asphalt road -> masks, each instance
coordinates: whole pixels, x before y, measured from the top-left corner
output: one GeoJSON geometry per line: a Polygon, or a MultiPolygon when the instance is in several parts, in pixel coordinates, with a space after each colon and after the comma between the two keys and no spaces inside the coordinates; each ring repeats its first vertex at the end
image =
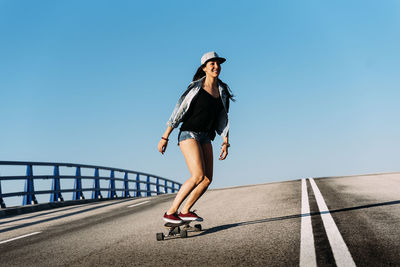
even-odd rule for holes
{"type": "Polygon", "coordinates": [[[172,201],[174,194],[147,198],[108,201],[55,209],[8,217],[0,218],[0,266],[170,266],[174,265],[187,266],[248,266],[400,266],[400,173],[390,174],[307,179],[242,187],[209,190],[196,205],[199,214],[205,219],[202,232],[190,232],[188,238],[177,238],[161,241],[156,240],[156,232],[166,232],[161,217],[172,201]]]}

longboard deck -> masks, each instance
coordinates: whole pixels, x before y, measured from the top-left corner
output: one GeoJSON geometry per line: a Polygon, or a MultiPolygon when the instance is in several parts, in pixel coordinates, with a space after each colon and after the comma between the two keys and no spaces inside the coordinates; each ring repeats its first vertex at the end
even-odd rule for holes
{"type": "Polygon", "coordinates": [[[169,228],[172,227],[177,227],[185,225],[190,223],[192,221],[185,221],[181,223],[176,223],[166,222],[164,225],[164,226],[169,228]]]}

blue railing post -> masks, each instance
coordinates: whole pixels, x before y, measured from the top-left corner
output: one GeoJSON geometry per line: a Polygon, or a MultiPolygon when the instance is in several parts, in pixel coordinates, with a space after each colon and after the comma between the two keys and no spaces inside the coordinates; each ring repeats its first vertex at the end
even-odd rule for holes
{"type": "Polygon", "coordinates": [[[25,184],[25,193],[26,193],[23,198],[23,201],[22,205],[28,205],[33,203],[36,204],[38,203],[35,196],[33,174],[33,169],[32,165],[27,165],[27,170],[26,175],[27,173],[27,178],[25,184]]]}
{"type": "Polygon", "coordinates": [[[147,188],[147,192],[146,196],[151,196],[151,192],[150,189],[151,191],[150,182],[150,176],[147,176],[147,182],[146,186],[147,184],[146,190],[147,188]]]}
{"type": "Polygon", "coordinates": [[[160,190],[159,177],[157,177],[156,180],[156,187],[157,195],[161,194],[160,193],[160,190]]]}
{"type": "Polygon", "coordinates": [[[176,183],[172,182],[172,188],[171,192],[174,193],[175,193],[175,184],[176,183]]]}
{"type": "Polygon", "coordinates": [[[2,196],[1,181],[0,179],[0,208],[5,208],[6,207],[2,197],[2,196]]]}
{"type": "Polygon", "coordinates": [[[61,193],[60,191],[61,189],[60,183],[60,179],[59,166],[55,165],[57,166],[54,166],[54,170],[53,174],[54,174],[52,185],[52,189],[53,193],[50,196],[50,202],[64,201],[61,193]]]}
{"type": "Polygon", "coordinates": [[[135,197],[141,197],[140,181],[139,173],[138,175],[137,173],[136,180],[136,188],[135,197]]]}
{"type": "Polygon", "coordinates": [[[167,180],[165,180],[164,186],[164,190],[166,194],[168,193],[167,182],[167,180]]]}
{"type": "Polygon", "coordinates": [[[82,187],[81,170],[79,166],[77,167],[76,168],[76,175],[74,189],[75,190],[73,196],[73,200],[76,200],[85,199],[83,194],[82,191],[82,187]]]}
{"type": "Polygon", "coordinates": [[[100,189],[99,169],[100,168],[95,168],[94,177],[94,181],[92,195],[92,199],[97,199],[102,198],[102,197],[100,189]]]}
{"type": "Polygon", "coordinates": [[[114,170],[111,170],[110,175],[110,181],[109,185],[108,198],[112,198],[116,197],[115,182],[114,170]]]}
{"type": "Polygon", "coordinates": [[[126,197],[130,197],[129,188],[128,176],[128,172],[125,172],[124,179],[124,192],[123,197],[128,198],[126,197]]]}

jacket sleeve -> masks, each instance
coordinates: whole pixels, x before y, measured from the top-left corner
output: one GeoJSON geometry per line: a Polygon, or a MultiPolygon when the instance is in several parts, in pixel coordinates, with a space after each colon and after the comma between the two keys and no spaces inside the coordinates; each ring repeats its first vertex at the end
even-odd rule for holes
{"type": "MultiPolygon", "coordinates": [[[[230,100],[228,96],[226,99],[226,108],[228,114],[229,112],[230,104],[230,100]]],[[[226,84],[226,88],[227,92],[231,93],[230,87],[226,84]]]]}
{"type": "Polygon", "coordinates": [[[225,109],[221,111],[219,115],[217,128],[216,130],[218,134],[224,137],[228,136],[229,130],[229,121],[228,117],[229,109],[230,102],[229,95],[230,90],[228,85],[224,83],[222,83],[222,88],[223,88],[221,97],[223,98],[224,104],[225,109]]]}
{"type": "Polygon", "coordinates": [[[222,137],[226,137],[228,135],[230,126],[229,125],[229,121],[227,113],[226,113],[223,111],[221,111],[219,115],[219,124],[217,129],[216,129],[218,134],[222,136],[222,137]]]}
{"type": "Polygon", "coordinates": [[[187,104],[185,100],[186,97],[190,91],[193,87],[194,83],[192,82],[188,87],[186,90],[179,99],[168,121],[167,122],[167,126],[174,128],[177,128],[182,120],[183,117],[185,113],[185,108],[187,104]]]}

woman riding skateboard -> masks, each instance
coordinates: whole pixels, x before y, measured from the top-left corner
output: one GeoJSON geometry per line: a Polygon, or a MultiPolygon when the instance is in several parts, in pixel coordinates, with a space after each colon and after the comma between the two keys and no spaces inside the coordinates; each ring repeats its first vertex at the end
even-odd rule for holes
{"type": "Polygon", "coordinates": [[[167,128],[158,145],[158,149],[163,155],[166,150],[171,132],[182,123],[178,137],[178,144],[183,154],[191,176],[181,187],[168,211],[165,212],[163,218],[166,222],[177,223],[181,223],[184,221],[204,221],[195,212],[190,211],[193,206],[206,190],[212,181],[213,173],[213,151],[211,142],[215,137],[217,132],[223,139],[219,160],[224,160],[227,156],[230,145],[228,141],[229,125],[228,117],[229,105],[230,100],[234,101],[233,96],[228,86],[218,78],[221,70],[221,64],[227,60],[218,56],[217,52],[207,52],[201,58],[201,65],[198,69],[187,89],[180,98],[167,123],[167,128]],[[178,215],[179,207],[186,198],[188,199],[178,215]]]}

